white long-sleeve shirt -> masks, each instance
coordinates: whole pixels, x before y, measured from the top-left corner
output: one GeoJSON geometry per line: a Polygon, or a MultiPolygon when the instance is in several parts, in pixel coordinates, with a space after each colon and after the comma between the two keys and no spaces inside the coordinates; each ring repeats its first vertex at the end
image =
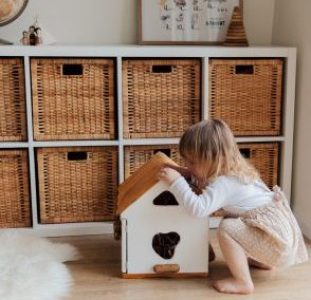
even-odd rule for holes
{"type": "Polygon", "coordinates": [[[200,195],[196,195],[191,189],[184,177],[180,177],[173,182],[169,188],[169,190],[175,197],[178,203],[183,206],[191,214],[198,217],[205,217],[222,208],[227,212],[231,214],[238,214],[245,211],[259,207],[272,201],[273,196],[273,192],[268,189],[262,182],[257,181],[253,183],[247,184],[242,183],[239,179],[231,176],[220,176],[204,189],[200,195]]]}

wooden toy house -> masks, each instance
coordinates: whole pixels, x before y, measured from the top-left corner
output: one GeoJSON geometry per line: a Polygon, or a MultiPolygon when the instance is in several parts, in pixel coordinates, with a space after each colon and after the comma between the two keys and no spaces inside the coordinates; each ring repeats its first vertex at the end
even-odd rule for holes
{"type": "Polygon", "coordinates": [[[158,172],[165,163],[175,163],[164,154],[159,152],[119,186],[118,203],[117,213],[120,217],[122,226],[122,274],[124,278],[136,278],[170,276],[176,277],[199,276],[207,276],[208,270],[208,219],[195,217],[188,214],[185,209],[178,204],[174,196],[167,190],[167,186],[157,179],[158,172]]]}

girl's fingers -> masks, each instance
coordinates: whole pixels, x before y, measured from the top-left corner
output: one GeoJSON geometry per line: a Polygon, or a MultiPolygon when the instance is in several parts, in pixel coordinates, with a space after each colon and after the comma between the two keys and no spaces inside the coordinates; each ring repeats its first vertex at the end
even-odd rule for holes
{"type": "Polygon", "coordinates": [[[164,163],[164,168],[167,168],[175,170],[180,172],[181,169],[183,169],[179,166],[174,165],[167,163],[165,165],[164,163]]]}
{"type": "Polygon", "coordinates": [[[160,174],[165,174],[166,173],[165,168],[161,168],[160,170],[160,174]]]}
{"type": "Polygon", "coordinates": [[[163,179],[166,175],[167,174],[164,168],[160,169],[160,170],[158,174],[158,178],[163,179]]]}

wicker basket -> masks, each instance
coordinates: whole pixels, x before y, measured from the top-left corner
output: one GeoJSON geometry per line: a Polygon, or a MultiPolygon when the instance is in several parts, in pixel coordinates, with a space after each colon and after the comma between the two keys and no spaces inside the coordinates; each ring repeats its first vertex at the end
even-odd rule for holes
{"type": "Polygon", "coordinates": [[[28,176],[28,158],[26,150],[1,150],[0,153],[0,228],[10,228],[29,227],[31,226],[30,199],[28,176]]]}
{"type": "Polygon", "coordinates": [[[40,58],[31,60],[33,104],[34,138],[37,140],[50,140],[115,139],[115,104],[114,91],[115,93],[114,80],[115,75],[114,59],[66,59],[40,58]]]}
{"type": "Polygon", "coordinates": [[[26,127],[25,98],[24,67],[22,58],[0,58],[0,141],[23,141],[27,140],[26,127]]]}
{"type": "Polygon", "coordinates": [[[151,158],[156,152],[160,151],[164,153],[177,163],[180,165],[184,165],[183,161],[179,154],[178,145],[163,145],[159,146],[129,146],[125,147],[125,180],[131,175],[151,158]]]}
{"type": "Polygon", "coordinates": [[[267,185],[270,189],[271,188],[278,183],[279,165],[279,152],[280,152],[278,143],[249,143],[247,144],[242,143],[238,144],[240,151],[245,158],[249,159],[250,163],[256,167],[260,174],[262,179],[267,185]]]}
{"type": "MultiPolygon", "coordinates": [[[[238,145],[243,156],[249,160],[251,164],[253,164],[259,172],[264,182],[271,188],[278,183],[279,149],[279,143],[239,143],[238,145]]],[[[145,163],[158,151],[162,151],[180,165],[184,165],[183,159],[181,157],[178,150],[178,145],[163,145],[159,146],[125,146],[125,179],[126,179],[145,163]]]]}
{"type": "Polygon", "coordinates": [[[210,94],[209,92],[210,109],[209,112],[210,116],[220,118],[227,122],[236,136],[262,136],[279,135],[281,132],[281,103],[282,93],[283,59],[255,59],[251,60],[223,59],[211,59],[209,65],[210,94]]]}
{"type": "Polygon", "coordinates": [[[128,59],[123,61],[123,102],[124,136],[126,138],[178,137],[181,136],[185,129],[196,122],[200,121],[201,113],[201,63],[200,59],[156,60],[147,59],[147,60],[128,59]]]}
{"type": "Polygon", "coordinates": [[[56,223],[79,222],[102,221],[114,220],[115,214],[115,205],[117,181],[117,147],[79,147],[75,148],[42,148],[37,150],[39,186],[40,206],[40,223],[56,223]]]}

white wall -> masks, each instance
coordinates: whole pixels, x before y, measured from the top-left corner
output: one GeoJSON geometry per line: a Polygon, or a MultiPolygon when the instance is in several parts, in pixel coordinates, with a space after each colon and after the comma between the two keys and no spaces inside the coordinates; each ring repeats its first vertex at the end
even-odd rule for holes
{"type": "Polygon", "coordinates": [[[18,41],[22,31],[28,28],[33,22],[35,14],[39,14],[39,21],[55,38],[59,44],[122,44],[134,43],[136,40],[136,0],[29,0],[28,5],[22,15],[15,21],[3,27],[0,27],[0,37],[13,41],[18,41]]]}
{"type": "MultiPolygon", "coordinates": [[[[55,38],[59,44],[132,44],[136,43],[137,39],[136,35],[137,31],[136,25],[137,15],[137,0],[29,0],[29,4],[23,14],[14,22],[0,28],[0,38],[4,38],[16,42],[18,41],[23,30],[27,29],[33,22],[34,16],[38,14],[43,27],[47,29],[55,38]]],[[[244,0],[244,20],[249,42],[256,45],[266,45],[271,43],[274,3],[275,0],[244,0]]]]}
{"type": "Polygon", "coordinates": [[[273,32],[273,42],[282,45],[288,45],[297,46],[298,50],[298,55],[296,85],[295,131],[293,177],[293,187],[292,198],[294,205],[294,210],[305,234],[311,239],[311,202],[310,198],[311,192],[311,182],[310,178],[311,166],[311,140],[310,136],[311,126],[311,86],[310,82],[311,74],[311,36],[309,31],[311,27],[311,19],[310,15],[311,9],[311,0],[276,0],[275,7],[275,14],[273,32]]]}
{"type": "Polygon", "coordinates": [[[254,45],[270,45],[272,41],[272,31],[274,11],[274,6],[275,0],[243,0],[244,10],[244,19],[246,31],[248,38],[250,43],[254,45]]]}

